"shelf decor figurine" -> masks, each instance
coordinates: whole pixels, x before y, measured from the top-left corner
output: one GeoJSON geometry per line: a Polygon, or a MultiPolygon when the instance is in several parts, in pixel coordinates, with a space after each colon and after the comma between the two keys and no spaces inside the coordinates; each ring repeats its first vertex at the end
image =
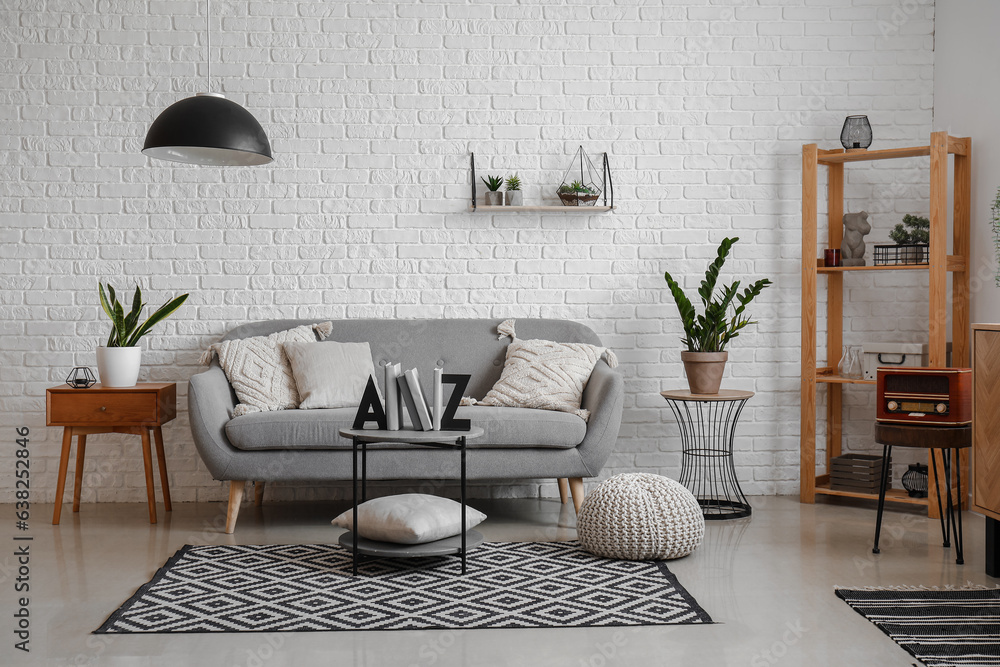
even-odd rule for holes
{"type": "Polygon", "coordinates": [[[849,151],[867,150],[873,141],[872,128],[866,115],[853,115],[847,117],[842,128],[840,140],[845,150],[849,151]]]}
{"type": "Polygon", "coordinates": [[[731,248],[740,238],[724,238],[719,247],[717,256],[708,268],[698,290],[705,312],[699,316],[676,280],[667,271],[664,276],[680,314],[685,335],[680,341],[688,348],[681,353],[691,394],[718,394],[728,354],[724,347],[747,325],[754,324],[744,312],[747,305],[767,287],[773,283],[768,279],[758,280],[739,292],[741,281],[738,280],[723,288],[720,300],[712,297],[719,275],[731,248]],[[729,310],[732,306],[732,313],[730,317],[729,310]]]}
{"type": "Polygon", "coordinates": [[[603,190],[603,179],[598,177],[598,172],[581,145],[578,149],[564,175],[557,193],[563,205],[568,206],[594,206],[603,190]]]}
{"type": "Polygon", "coordinates": [[[872,228],[868,220],[868,213],[864,211],[858,213],[848,213],[843,216],[843,223],[844,229],[841,250],[842,257],[841,266],[865,266],[866,262],[864,258],[865,250],[864,236],[871,232],[872,228]]]}
{"type": "Polygon", "coordinates": [[[67,376],[65,381],[67,385],[75,389],[86,389],[96,384],[96,379],[89,367],[74,367],[67,376]]]}
{"type": "Polygon", "coordinates": [[[518,175],[516,174],[506,179],[506,191],[504,194],[504,205],[509,206],[523,206],[523,198],[521,190],[521,181],[518,175]]]}
{"type": "Polygon", "coordinates": [[[500,189],[505,180],[500,176],[488,176],[482,179],[488,190],[484,195],[485,201],[485,205],[490,206],[500,206],[504,205],[504,194],[500,189]]]}

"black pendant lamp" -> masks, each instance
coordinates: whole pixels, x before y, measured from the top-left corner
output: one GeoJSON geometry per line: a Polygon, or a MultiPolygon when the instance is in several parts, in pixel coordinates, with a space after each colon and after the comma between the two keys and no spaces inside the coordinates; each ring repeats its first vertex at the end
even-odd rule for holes
{"type": "MultiPolygon", "coordinates": [[[[266,164],[273,161],[270,145],[264,130],[251,113],[238,104],[217,93],[199,93],[195,96],[178,101],[163,111],[149,128],[142,151],[147,156],[170,161],[207,166],[253,166],[266,164]]],[[[210,28],[208,24],[210,16],[210,0],[208,0],[206,28],[208,53],[207,61],[209,87],[211,83],[210,28]]]]}

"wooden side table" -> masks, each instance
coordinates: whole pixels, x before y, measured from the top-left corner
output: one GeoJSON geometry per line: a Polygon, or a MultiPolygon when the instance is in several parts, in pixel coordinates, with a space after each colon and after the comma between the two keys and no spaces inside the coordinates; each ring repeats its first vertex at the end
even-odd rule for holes
{"type": "Polygon", "coordinates": [[[176,385],[172,383],[140,383],[128,388],[109,388],[98,384],[86,389],[75,389],[65,385],[48,388],[46,392],[46,414],[48,426],[63,426],[64,430],[53,519],[53,525],[59,525],[73,435],[78,437],[73,504],[73,511],[78,513],[82,481],[87,435],[106,433],[121,433],[141,436],[146,481],[150,523],[156,524],[156,513],[150,442],[150,430],[154,437],[165,507],[166,512],[172,510],[169,492],[161,426],[176,417],[176,385]]]}

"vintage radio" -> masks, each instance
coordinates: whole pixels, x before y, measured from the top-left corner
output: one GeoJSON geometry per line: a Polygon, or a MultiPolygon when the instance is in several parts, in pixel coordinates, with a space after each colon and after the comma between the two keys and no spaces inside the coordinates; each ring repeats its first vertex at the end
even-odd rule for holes
{"type": "Polygon", "coordinates": [[[890,367],[878,367],[877,372],[877,421],[888,423],[923,424],[945,426],[971,425],[971,398],[972,374],[969,368],[890,367]]]}

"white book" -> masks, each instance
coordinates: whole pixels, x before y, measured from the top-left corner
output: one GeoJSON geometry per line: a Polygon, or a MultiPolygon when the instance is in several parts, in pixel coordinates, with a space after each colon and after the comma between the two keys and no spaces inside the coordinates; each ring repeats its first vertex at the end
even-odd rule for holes
{"type": "Polygon", "coordinates": [[[387,363],[385,366],[385,379],[384,383],[385,391],[385,412],[387,420],[387,429],[391,431],[398,431],[400,428],[400,402],[399,391],[396,376],[398,369],[398,365],[387,363]]]}
{"type": "Polygon", "coordinates": [[[434,368],[433,398],[433,406],[432,410],[433,422],[433,430],[440,431],[441,427],[443,396],[443,385],[442,380],[443,372],[443,368],[434,368]]]}
{"type": "Polygon", "coordinates": [[[418,372],[416,368],[406,370],[404,374],[406,379],[418,418],[418,422],[413,425],[416,430],[431,431],[433,426],[428,409],[427,403],[420,385],[418,372]]]}

